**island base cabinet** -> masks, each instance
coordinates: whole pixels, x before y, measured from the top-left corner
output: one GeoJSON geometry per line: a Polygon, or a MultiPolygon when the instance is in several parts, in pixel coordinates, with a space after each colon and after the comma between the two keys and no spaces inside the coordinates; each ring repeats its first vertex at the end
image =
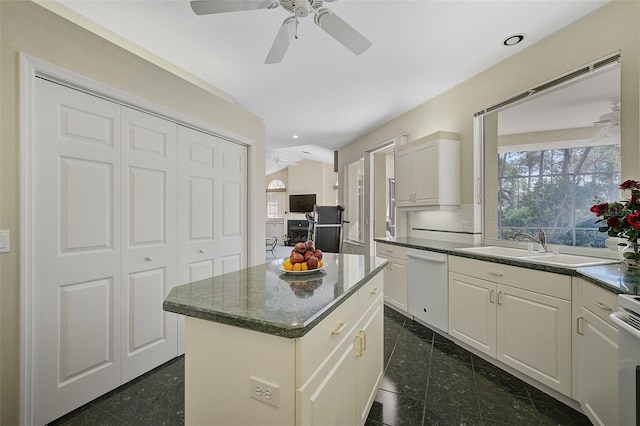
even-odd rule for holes
{"type": "Polygon", "coordinates": [[[383,372],[383,312],[382,281],[378,278],[361,289],[358,296],[360,300],[367,300],[362,307],[364,312],[355,326],[345,333],[345,338],[312,375],[297,391],[297,424],[308,426],[343,425],[364,425],[374,400],[383,372]],[[374,297],[373,304],[367,301],[374,297]]]}
{"type": "Polygon", "coordinates": [[[289,339],[209,321],[186,317],[185,356],[185,426],[226,425],[242,424],[243,426],[294,425],[295,390],[295,339],[289,339]],[[279,397],[278,408],[250,397],[251,388],[250,383],[251,377],[279,386],[279,397]]]}

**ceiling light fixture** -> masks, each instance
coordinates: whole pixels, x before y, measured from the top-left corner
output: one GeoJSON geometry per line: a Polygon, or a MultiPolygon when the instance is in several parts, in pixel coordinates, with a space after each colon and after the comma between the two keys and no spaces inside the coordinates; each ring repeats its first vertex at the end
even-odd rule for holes
{"type": "Polygon", "coordinates": [[[292,134],[292,139],[298,139],[299,137],[299,135],[295,134],[293,136],[292,134]]]}
{"type": "Polygon", "coordinates": [[[508,37],[502,41],[503,45],[508,47],[513,46],[518,44],[524,40],[526,36],[526,35],[521,33],[519,34],[515,34],[508,37]]]}

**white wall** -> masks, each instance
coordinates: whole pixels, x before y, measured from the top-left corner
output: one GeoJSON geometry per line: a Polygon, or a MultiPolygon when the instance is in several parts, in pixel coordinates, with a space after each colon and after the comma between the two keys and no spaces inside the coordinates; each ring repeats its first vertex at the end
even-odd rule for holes
{"type": "Polygon", "coordinates": [[[354,141],[339,151],[340,182],[344,182],[342,174],[345,165],[361,157],[364,152],[398,134],[407,132],[409,142],[438,131],[456,132],[461,135],[461,203],[468,206],[474,204],[474,187],[473,164],[474,159],[473,114],[485,106],[492,104],[620,49],[622,56],[621,78],[622,134],[622,179],[638,179],[640,175],[640,147],[639,140],[640,120],[638,108],[640,87],[640,1],[613,1],[583,18],[434,98],[382,125],[368,134],[354,141]]]}
{"type": "Polygon", "coordinates": [[[203,121],[255,141],[251,149],[255,158],[249,168],[249,235],[253,237],[250,243],[249,263],[264,259],[265,209],[264,174],[264,149],[265,129],[261,119],[232,103],[220,92],[196,79],[190,81],[160,67],[49,11],[31,1],[0,1],[0,38],[1,42],[0,79],[0,189],[0,229],[11,230],[12,252],[0,256],[0,425],[19,425],[20,317],[20,260],[19,251],[21,214],[20,209],[19,155],[20,149],[19,54],[24,53],[203,121]]]}

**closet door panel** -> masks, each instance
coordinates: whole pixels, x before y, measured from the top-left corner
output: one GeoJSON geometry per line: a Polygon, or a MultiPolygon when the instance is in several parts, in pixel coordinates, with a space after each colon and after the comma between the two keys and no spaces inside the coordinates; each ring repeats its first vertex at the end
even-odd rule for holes
{"type": "Polygon", "coordinates": [[[33,407],[36,424],[45,424],[120,385],[120,251],[120,171],[119,167],[120,147],[120,107],[104,100],[45,80],[36,79],[33,106],[31,182],[32,192],[31,252],[32,256],[32,343],[33,407]]]}
{"type": "Polygon", "coordinates": [[[123,149],[122,157],[123,179],[123,239],[125,243],[122,260],[123,268],[123,341],[122,354],[123,362],[122,375],[124,383],[171,359],[177,355],[177,315],[163,311],[162,303],[177,280],[177,239],[176,158],[177,124],[123,106],[121,130],[123,149]]]}
{"type": "MultiPolygon", "coordinates": [[[[219,219],[217,197],[219,197],[218,158],[218,138],[212,135],[185,127],[179,125],[178,130],[178,272],[178,282],[182,284],[212,277],[220,273],[219,242],[219,219]]],[[[178,354],[184,353],[184,318],[179,316],[178,327],[178,354]]]]}
{"type": "Polygon", "coordinates": [[[219,205],[220,209],[220,236],[219,240],[220,256],[225,259],[220,266],[225,273],[247,267],[246,251],[247,195],[247,148],[238,144],[220,139],[219,145],[220,191],[219,205]]]}

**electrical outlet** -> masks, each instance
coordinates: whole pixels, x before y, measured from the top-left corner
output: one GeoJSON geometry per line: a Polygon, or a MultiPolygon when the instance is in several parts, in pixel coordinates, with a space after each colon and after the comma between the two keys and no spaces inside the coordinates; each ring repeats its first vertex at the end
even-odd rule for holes
{"type": "Polygon", "coordinates": [[[250,397],[257,400],[273,406],[278,408],[279,404],[279,385],[267,382],[252,376],[250,378],[250,387],[249,391],[250,397]]]}

